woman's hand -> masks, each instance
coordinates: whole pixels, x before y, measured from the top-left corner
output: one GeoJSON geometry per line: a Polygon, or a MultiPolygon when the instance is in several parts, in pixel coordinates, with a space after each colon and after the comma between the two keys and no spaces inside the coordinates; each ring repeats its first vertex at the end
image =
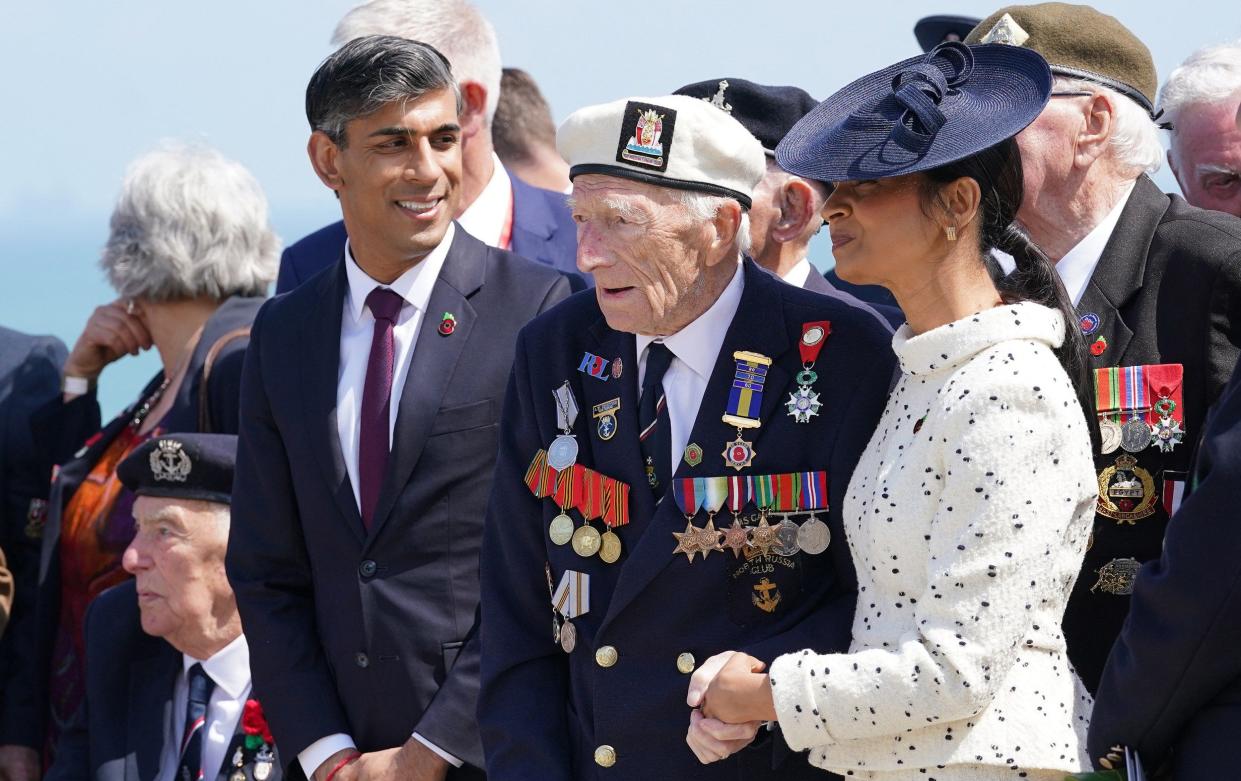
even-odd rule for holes
{"type": "Polygon", "coordinates": [[[152,346],[151,336],[139,318],[128,312],[125,304],[118,300],[95,309],[77,340],[64,366],[65,376],[81,377],[94,382],[106,366],[125,355],[136,355],[152,346]]]}
{"type": "Polygon", "coordinates": [[[755,737],[762,723],[758,721],[741,724],[726,724],[717,720],[706,717],[697,709],[691,711],[689,729],[685,740],[701,763],[706,764],[724,759],[749,745],[755,737]]]}
{"type": "Polygon", "coordinates": [[[760,660],[747,654],[735,652],[728,657],[711,679],[702,698],[703,714],[709,718],[732,724],[742,724],[755,721],[773,721],[777,718],[768,677],[764,672],[765,664],[760,660]]]}

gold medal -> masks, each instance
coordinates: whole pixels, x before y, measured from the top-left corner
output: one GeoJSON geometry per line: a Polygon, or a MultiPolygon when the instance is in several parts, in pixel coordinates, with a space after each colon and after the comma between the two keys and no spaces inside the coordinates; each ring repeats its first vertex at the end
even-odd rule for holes
{"type": "Polygon", "coordinates": [[[562,512],[552,519],[549,529],[549,537],[554,544],[560,546],[567,544],[574,535],[574,524],[570,516],[562,512]]]}
{"type": "Polygon", "coordinates": [[[589,558],[599,552],[602,542],[601,536],[593,526],[586,524],[574,531],[571,538],[572,547],[575,553],[584,558],[589,558]]]}
{"type": "Polygon", "coordinates": [[[599,551],[599,556],[605,563],[612,564],[618,561],[622,552],[622,546],[621,539],[610,528],[601,536],[601,543],[599,551]]]}

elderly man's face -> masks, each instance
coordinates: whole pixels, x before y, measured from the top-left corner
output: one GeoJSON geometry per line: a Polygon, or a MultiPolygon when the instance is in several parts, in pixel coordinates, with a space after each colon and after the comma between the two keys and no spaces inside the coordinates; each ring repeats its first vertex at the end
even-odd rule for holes
{"type": "Polygon", "coordinates": [[[1199,207],[1241,216],[1241,132],[1236,123],[1238,100],[1234,99],[1213,105],[1197,104],[1185,107],[1178,115],[1169,160],[1173,172],[1188,202],[1199,207]]]}
{"type": "Polygon", "coordinates": [[[693,220],[681,204],[678,191],[620,178],[594,174],[575,177],[571,204],[578,235],[577,268],[594,276],[598,301],[609,326],[618,331],[651,335],[666,335],[677,331],[703,311],[704,273],[707,264],[720,260],[709,258],[714,229],[711,224],[693,220]]]}
{"type": "MultiPolygon", "coordinates": [[[[366,247],[369,253],[382,255],[386,261],[415,260],[427,254],[439,244],[457,211],[462,177],[461,131],[455,94],[449,88],[431,92],[412,100],[391,102],[372,114],[352,120],[345,128],[345,147],[330,146],[320,153],[315,152],[316,139],[312,139],[312,156],[322,179],[337,191],[353,245],[366,247]]],[[[325,137],[317,140],[322,147],[331,143],[325,137]]]]}
{"type": "Polygon", "coordinates": [[[230,629],[235,631],[236,603],[225,573],[224,560],[228,535],[227,507],[200,501],[141,496],[135,501],[133,509],[137,527],[136,537],[123,554],[124,569],[135,577],[143,631],[163,638],[179,650],[194,656],[197,649],[211,648],[229,640],[230,629]]]}
{"type": "Polygon", "coordinates": [[[1022,203],[1016,218],[1028,226],[1038,224],[1037,214],[1056,214],[1055,207],[1047,205],[1047,201],[1060,201],[1063,197],[1063,188],[1072,173],[1074,160],[1074,139],[1085,123],[1084,111],[1088,98],[1075,96],[1050,100],[1039,116],[1016,137],[1022,163],[1024,187],[1022,203]]]}

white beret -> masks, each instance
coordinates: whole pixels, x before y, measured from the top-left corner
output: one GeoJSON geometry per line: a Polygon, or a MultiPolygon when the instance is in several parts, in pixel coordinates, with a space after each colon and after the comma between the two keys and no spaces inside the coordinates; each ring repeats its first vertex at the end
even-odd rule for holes
{"type": "Polygon", "coordinates": [[[735,198],[747,209],[752,205],[753,190],[765,173],[766,159],[761,144],[734,117],[702,100],[685,96],[669,96],[653,98],[635,97],[583,108],[570,115],[557,131],[557,149],[570,166],[570,179],[583,174],[602,174],[651,183],[657,185],[735,198]]]}

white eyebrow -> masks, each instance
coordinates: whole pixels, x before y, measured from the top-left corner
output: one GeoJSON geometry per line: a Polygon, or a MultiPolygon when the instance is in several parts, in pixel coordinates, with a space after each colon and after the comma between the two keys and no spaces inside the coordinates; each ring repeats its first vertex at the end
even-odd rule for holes
{"type": "Polygon", "coordinates": [[[1241,175],[1241,171],[1227,165],[1205,163],[1197,166],[1197,172],[1199,176],[1215,173],[1233,176],[1237,176],[1241,175]]]}
{"type": "MultiPolygon", "coordinates": [[[[650,218],[650,214],[626,200],[615,196],[604,196],[598,200],[605,207],[618,214],[623,218],[632,222],[643,222],[650,218]]],[[[571,211],[577,210],[578,202],[573,196],[568,196],[565,201],[571,211]]]]}

